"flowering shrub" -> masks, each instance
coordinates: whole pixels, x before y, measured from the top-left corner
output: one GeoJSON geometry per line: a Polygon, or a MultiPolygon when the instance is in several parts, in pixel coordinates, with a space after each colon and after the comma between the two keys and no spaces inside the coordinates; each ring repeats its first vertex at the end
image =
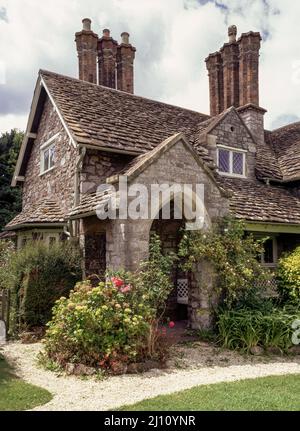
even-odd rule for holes
{"type": "Polygon", "coordinates": [[[126,284],[119,278],[112,278],[111,281],[101,282],[96,288],[92,288],[89,282],[79,283],[71,293],[69,300],[64,297],[58,300],[53,310],[53,319],[48,325],[45,347],[49,358],[62,365],[68,362],[79,362],[90,366],[109,367],[113,361],[128,362],[138,360],[146,355],[145,349],[147,337],[149,332],[152,315],[151,310],[142,297],[138,297],[131,286],[126,284]]]}
{"type": "Polygon", "coordinates": [[[161,361],[165,359],[167,345],[164,341],[165,332],[159,328],[159,323],[163,304],[172,288],[168,273],[168,258],[160,255],[159,239],[154,238],[151,242],[149,261],[143,263],[140,271],[134,274],[122,271],[108,274],[106,281],[93,288],[88,281],[77,284],[74,290],[70,294],[69,299],[63,297],[57,301],[53,310],[53,319],[49,322],[45,340],[45,351],[48,358],[63,367],[68,363],[77,363],[107,369],[112,369],[118,364],[134,363],[149,359],[155,359],[161,361]]]}
{"type": "Polygon", "coordinates": [[[278,287],[284,301],[289,301],[299,305],[300,301],[300,247],[297,247],[292,253],[280,259],[279,264],[277,270],[277,275],[278,287]]]}

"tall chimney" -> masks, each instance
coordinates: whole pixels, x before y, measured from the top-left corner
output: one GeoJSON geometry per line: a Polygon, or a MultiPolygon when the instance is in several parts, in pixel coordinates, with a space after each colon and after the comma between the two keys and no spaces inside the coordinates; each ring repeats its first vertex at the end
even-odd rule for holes
{"type": "Polygon", "coordinates": [[[121,34],[122,42],[118,47],[117,54],[117,89],[123,91],[134,94],[134,60],[135,56],[136,48],[132,46],[129,42],[129,35],[126,31],[121,34]]]}
{"type": "Polygon", "coordinates": [[[97,84],[97,49],[98,35],[94,33],[91,29],[91,20],[87,18],[82,20],[83,25],[83,29],[75,34],[75,40],[78,54],[79,68],[79,79],[93,83],[97,84]]]}
{"type": "Polygon", "coordinates": [[[240,53],[239,60],[240,101],[240,106],[243,106],[247,104],[251,104],[259,106],[259,52],[262,39],[259,32],[251,32],[242,34],[238,41],[240,53]]]}
{"type": "Polygon", "coordinates": [[[221,54],[218,52],[210,55],[205,59],[208,72],[209,80],[209,86],[210,108],[210,115],[213,116],[220,114],[224,109],[224,99],[223,76],[223,71],[221,54]]]}
{"type": "Polygon", "coordinates": [[[232,106],[238,107],[240,102],[239,97],[239,46],[237,42],[236,43],[237,27],[235,26],[230,26],[228,30],[229,42],[224,44],[223,48],[221,49],[221,53],[223,65],[223,75],[224,97],[224,110],[232,106]]]}
{"type": "Polygon", "coordinates": [[[116,88],[116,59],[118,43],[110,36],[110,30],[104,28],[102,38],[99,39],[98,44],[98,57],[99,79],[99,85],[101,85],[112,88],[116,88]]]}

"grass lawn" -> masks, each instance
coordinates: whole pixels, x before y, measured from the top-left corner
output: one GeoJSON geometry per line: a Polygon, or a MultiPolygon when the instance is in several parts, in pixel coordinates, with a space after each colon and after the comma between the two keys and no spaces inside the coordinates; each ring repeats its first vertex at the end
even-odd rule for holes
{"type": "Polygon", "coordinates": [[[44,404],[48,402],[52,399],[52,395],[46,390],[27,383],[23,381],[15,376],[12,369],[0,354],[0,411],[8,411],[25,410],[30,409],[36,406],[44,404]]]}
{"type": "Polygon", "coordinates": [[[118,410],[133,411],[150,411],[154,410],[163,411],[178,411],[182,410],[199,411],[235,411],[239,410],[256,411],[273,411],[277,410],[300,411],[300,374],[295,375],[277,376],[253,379],[249,379],[235,382],[221,383],[204,386],[199,386],[169,395],[158,396],[154,398],[140,402],[136,404],[122,407],[118,410]]]}

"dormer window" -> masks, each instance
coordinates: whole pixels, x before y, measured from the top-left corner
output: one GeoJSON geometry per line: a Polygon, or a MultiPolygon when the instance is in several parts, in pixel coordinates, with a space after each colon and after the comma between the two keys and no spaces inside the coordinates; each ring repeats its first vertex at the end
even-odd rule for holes
{"type": "Polygon", "coordinates": [[[43,174],[51,170],[55,167],[55,141],[59,134],[57,134],[54,136],[46,142],[41,146],[41,174],[43,174]]]}
{"type": "Polygon", "coordinates": [[[245,159],[246,151],[223,146],[219,145],[218,148],[218,171],[221,175],[225,175],[235,177],[245,177],[246,174],[245,169],[245,159]]]}

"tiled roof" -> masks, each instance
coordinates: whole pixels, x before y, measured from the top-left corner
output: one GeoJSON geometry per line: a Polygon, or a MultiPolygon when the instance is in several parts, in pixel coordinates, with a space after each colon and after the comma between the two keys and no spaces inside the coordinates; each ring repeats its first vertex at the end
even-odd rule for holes
{"type": "Polygon", "coordinates": [[[108,148],[132,152],[137,154],[149,151],[166,139],[176,133],[183,132],[192,143],[200,123],[210,118],[209,116],[193,111],[148,99],[105,87],[46,71],[39,71],[42,77],[74,138],[79,142],[93,144],[100,148],[108,148]]]}
{"type": "Polygon", "coordinates": [[[72,211],[68,214],[71,218],[75,218],[81,215],[88,215],[96,213],[97,209],[105,208],[108,202],[112,196],[112,193],[94,192],[95,193],[90,193],[82,195],[81,199],[81,203],[71,210],[72,211]]]}
{"type": "Polygon", "coordinates": [[[279,166],[281,170],[284,181],[288,181],[295,180],[300,178],[300,122],[297,122],[273,131],[271,134],[271,140],[278,162],[279,166]]]}
{"type": "Polygon", "coordinates": [[[230,190],[233,194],[230,200],[230,208],[232,212],[236,217],[252,221],[263,222],[286,223],[291,223],[300,224],[300,200],[286,189],[283,187],[267,185],[257,181],[253,181],[237,179],[231,179],[222,177],[221,182],[223,187],[230,190]]]}
{"type": "Polygon", "coordinates": [[[273,131],[266,131],[265,136],[266,145],[264,147],[260,146],[258,149],[257,158],[257,172],[259,178],[270,178],[285,182],[294,181],[300,179],[300,121],[280,128],[273,131]]]}
{"type": "Polygon", "coordinates": [[[59,206],[55,201],[46,199],[47,200],[42,200],[31,206],[25,209],[19,214],[10,222],[6,225],[5,229],[10,230],[26,225],[39,224],[47,224],[52,223],[63,224],[65,218],[63,213],[59,206]]]}

